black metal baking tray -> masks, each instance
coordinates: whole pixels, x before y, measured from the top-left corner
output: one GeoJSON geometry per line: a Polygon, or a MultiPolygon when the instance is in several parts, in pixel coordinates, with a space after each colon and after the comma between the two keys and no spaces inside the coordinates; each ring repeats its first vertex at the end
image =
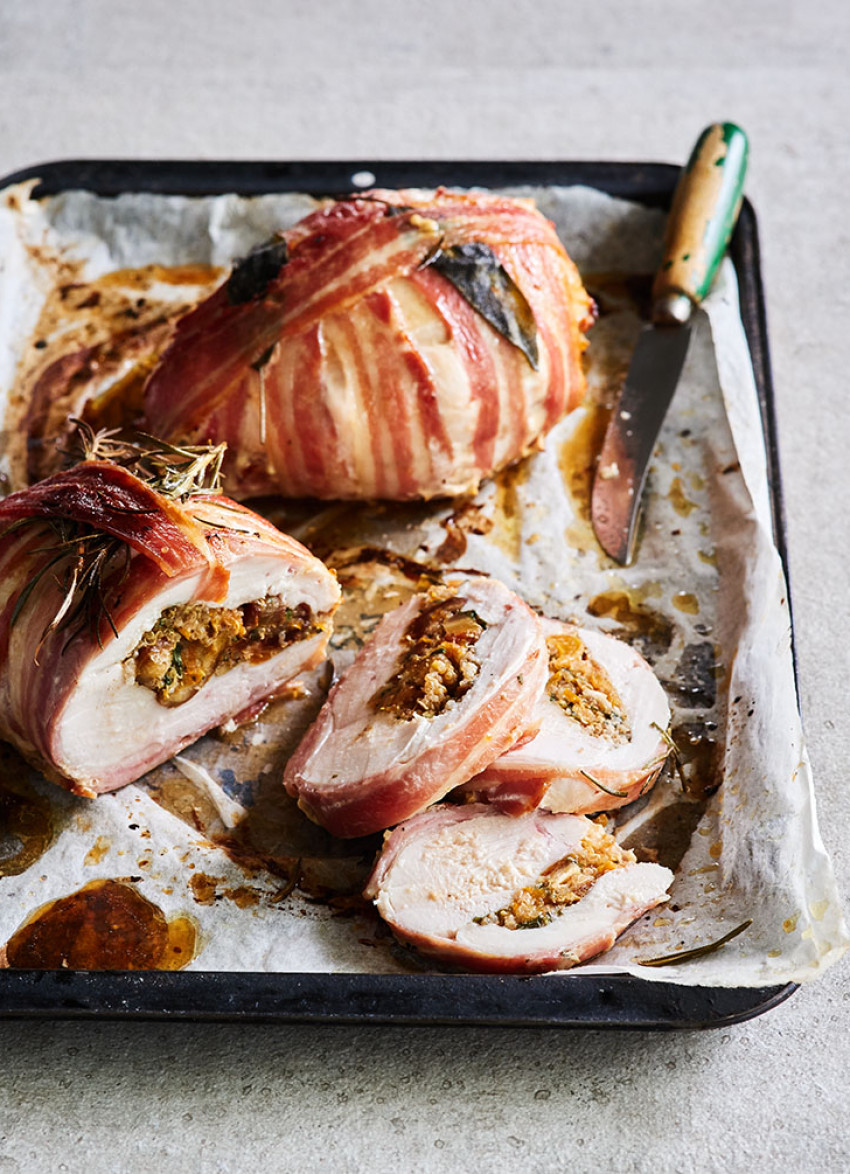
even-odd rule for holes
{"type": "MultiPolygon", "coordinates": [[[[1,970],[0,975],[0,1017],[144,1018],[209,1020],[347,1023],[455,1024],[653,1029],[705,1028],[743,1021],[771,1009],[797,990],[794,984],[764,988],[707,988],[646,981],[623,975],[587,975],[518,977],[424,974],[389,975],[209,972],[90,972],[1,970]]],[[[601,162],[346,161],[326,162],[67,160],[31,167],[0,179],[0,187],[37,179],[36,198],[78,188],[109,197],[132,191],[195,196],[233,193],[249,196],[290,190],[322,195],[347,193],[358,186],[400,187],[546,185],[584,185],[652,206],[668,208],[680,169],[672,165],[601,162]]],[[[752,359],[766,445],[775,539],[787,575],[784,521],[756,217],[746,199],[730,249],[740,288],[741,312],[752,359]]]]}

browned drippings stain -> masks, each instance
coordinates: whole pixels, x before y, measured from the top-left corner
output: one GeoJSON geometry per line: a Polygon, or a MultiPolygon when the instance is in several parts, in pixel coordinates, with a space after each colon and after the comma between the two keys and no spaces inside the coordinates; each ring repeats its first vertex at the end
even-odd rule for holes
{"type": "Polygon", "coordinates": [[[264,899],[275,904],[287,899],[295,889],[319,899],[332,895],[360,893],[372,866],[380,838],[376,836],[353,840],[339,840],[305,818],[278,781],[276,785],[261,789],[257,802],[248,812],[246,818],[232,834],[215,837],[214,844],[250,877],[270,874],[281,882],[276,894],[261,893],[264,899]]]}
{"type": "Polygon", "coordinates": [[[695,799],[703,799],[715,792],[720,784],[720,748],[712,730],[707,729],[705,725],[699,722],[686,722],[673,727],[671,733],[676,749],[676,754],[683,776],[683,784],[689,796],[695,799]]]}
{"type": "Polygon", "coordinates": [[[698,550],[697,554],[700,560],[705,564],[716,567],[717,565],[717,558],[714,550],[708,551],[698,550]]]}
{"type": "Polygon", "coordinates": [[[51,902],[34,911],[11,937],[6,946],[8,967],[20,969],[125,970],[178,970],[187,965],[195,955],[197,947],[196,925],[189,917],[179,916],[169,920],[160,908],[143,896],[133,884],[115,879],[99,879],[91,882],[75,892],[51,902]]]}
{"type": "Polygon", "coordinates": [[[678,476],[673,478],[670,489],[668,493],[668,497],[675,511],[680,515],[686,517],[690,515],[694,510],[698,508],[698,504],[688,498],[685,494],[681,480],[678,476]]]}
{"type": "Polygon", "coordinates": [[[150,787],[151,797],[165,810],[203,833],[209,828],[221,825],[221,816],[210,795],[205,789],[181,775],[175,774],[174,776],[158,781],[150,787]]]}
{"type": "Polygon", "coordinates": [[[347,858],[330,859],[322,858],[305,858],[299,863],[298,890],[317,900],[343,898],[356,904],[358,899],[364,904],[370,904],[362,898],[362,892],[375,859],[375,840],[371,837],[369,847],[347,858]]]}
{"type": "Polygon", "coordinates": [[[484,515],[482,506],[470,500],[463,503],[444,519],[441,524],[446,531],[446,538],[434,553],[434,559],[440,563],[451,563],[457,561],[466,551],[469,534],[485,535],[493,529],[494,521],[484,515]]]}
{"type": "Polygon", "coordinates": [[[684,799],[661,809],[622,841],[622,846],[634,850],[639,860],[659,863],[674,871],[680,864],[691,842],[692,837],[705,809],[706,803],[684,799]]]}
{"type": "Polygon", "coordinates": [[[336,551],[349,551],[358,546],[367,547],[375,542],[376,524],[382,535],[386,531],[383,518],[389,518],[389,524],[402,547],[405,535],[409,535],[409,548],[398,550],[398,557],[415,556],[422,527],[446,511],[446,500],[396,502],[358,501],[326,502],[318,507],[315,499],[278,501],[267,498],[250,503],[281,528],[296,535],[309,550],[325,561],[333,562],[336,551]]]}
{"type": "Polygon", "coordinates": [[[397,583],[413,584],[416,590],[420,590],[423,579],[428,584],[442,581],[444,569],[429,562],[420,561],[387,549],[371,546],[356,546],[335,549],[326,561],[327,565],[336,572],[341,580],[347,577],[358,576],[366,583],[381,569],[392,572],[397,583]]]}
{"type": "MultiPolygon", "coordinates": [[[[280,773],[261,774],[255,802],[246,812],[246,816],[231,833],[214,837],[214,842],[249,878],[271,875],[280,881],[276,893],[261,891],[260,896],[268,903],[277,904],[287,900],[296,888],[303,897],[327,903],[332,899],[360,894],[372,867],[381,837],[375,836],[350,840],[339,840],[306,818],[280,782],[280,773]]],[[[240,899],[236,889],[229,895],[232,900],[240,899]]],[[[251,893],[244,893],[241,898],[251,901],[251,893]]]]}
{"type": "Polygon", "coordinates": [[[224,883],[224,878],[219,876],[210,876],[204,873],[195,873],[190,880],[190,887],[194,901],[201,905],[212,905],[216,899],[218,885],[224,883]]]}
{"type": "Polygon", "coordinates": [[[630,274],[614,271],[587,272],[582,275],[584,285],[596,304],[598,317],[602,318],[614,313],[629,312],[636,313],[641,320],[649,321],[651,317],[653,274],[630,274]]]}
{"type": "Polygon", "coordinates": [[[82,264],[41,250],[35,258],[47,278],[53,280],[31,340],[23,351],[5,424],[10,436],[8,450],[14,488],[55,471],[62,459],[62,439],[69,432],[68,417],[84,415],[95,427],[118,427],[136,420],[142,405],[142,389],[152,367],[169,338],[173,321],[199,302],[223,276],[223,270],[207,266],[147,267],[115,271],[88,282],[79,280],[82,264]],[[158,283],[172,287],[170,295],[154,288],[158,283]],[[118,377],[114,387],[101,391],[105,384],[118,377]],[[126,363],[133,364],[128,372],[121,372],[126,363]]]}
{"type": "Polygon", "coordinates": [[[115,381],[102,393],[94,396],[83,405],[81,417],[96,430],[103,428],[122,428],[142,415],[144,408],[144,389],[148,378],[156,365],[158,354],[154,351],[144,356],[123,376],[115,381]]]}
{"type": "MultiPolygon", "coordinates": [[[[316,555],[326,561],[335,550],[350,548],[353,535],[361,532],[363,525],[386,510],[385,503],[353,502],[339,502],[320,509],[316,517],[306,523],[300,531],[299,540],[316,555]]],[[[312,512],[316,514],[316,503],[312,502],[312,512]]],[[[288,512],[293,509],[293,504],[289,503],[288,512]]]]}
{"type": "Polygon", "coordinates": [[[680,591],[673,594],[672,599],[673,606],[678,610],[684,613],[694,615],[698,614],[700,609],[697,596],[693,593],[680,591]]]}
{"type": "Polygon", "coordinates": [[[141,290],[147,289],[156,283],[193,286],[213,284],[225,274],[222,268],[200,264],[190,264],[171,266],[152,264],[147,266],[115,270],[102,276],[93,284],[95,288],[107,289],[112,286],[135,287],[141,290]]]}
{"type": "Polygon", "coordinates": [[[226,899],[230,900],[241,909],[251,908],[259,904],[262,894],[261,892],[248,886],[238,886],[224,890],[224,895],[226,899]]]}
{"type": "Polygon", "coordinates": [[[638,589],[621,588],[598,594],[588,602],[586,609],[589,614],[595,617],[612,619],[620,628],[615,634],[639,646],[645,656],[660,656],[670,648],[674,630],[672,621],[660,613],[644,605],[642,599],[646,597],[646,588],[638,589]]]}
{"type": "MultiPolygon", "coordinates": [[[[0,877],[18,875],[24,872],[43,855],[54,839],[55,829],[53,814],[50,804],[24,783],[12,777],[7,777],[4,771],[0,778],[0,877]]],[[[22,775],[26,768],[21,764],[19,769],[22,775]]],[[[5,767],[5,752],[0,762],[5,767]]],[[[10,759],[14,753],[9,751],[10,759]]]]}
{"type": "Polygon", "coordinates": [[[677,664],[672,679],[662,681],[669,697],[682,709],[713,709],[717,695],[717,682],[724,676],[725,668],[718,660],[720,650],[719,645],[707,640],[686,644],[677,664]]]}
{"type": "Polygon", "coordinates": [[[103,835],[99,835],[92,846],[87,853],[84,859],[85,866],[93,866],[99,864],[107,854],[111,846],[108,838],[103,835]]]}
{"type": "MultiPolygon", "coordinates": [[[[261,890],[245,885],[226,887],[226,878],[196,872],[190,879],[190,888],[195,902],[204,906],[210,906],[222,899],[230,900],[241,909],[255,907],[266,894],[261,890]]],[[[268,899],[273,902],[277,899],[272,895],[268,899]]]]}
{"type": "MultiPolygon", "coordinates": [[[[594,403],[586,403],[576,410],[576,424],[571,434],[561,445],[558,455],[558,464],[564,484],[573,502],[578,518],[590,528],[590,502],[595,468],[611,413],[610,408],[594,403]]],[[[590,529],[590,538],[595,546],[595,540],[590,529]]]]}
{"type": "Polygon", "coordinates": [[[495,489],[493,525],[491,536],[492,542],[515,563],[519,562],[522,549],[522,507],[519,494],[519,488],[526,483],[530,474],[530,457],[523,460],[500,471],[493,478],[495,489]]]}

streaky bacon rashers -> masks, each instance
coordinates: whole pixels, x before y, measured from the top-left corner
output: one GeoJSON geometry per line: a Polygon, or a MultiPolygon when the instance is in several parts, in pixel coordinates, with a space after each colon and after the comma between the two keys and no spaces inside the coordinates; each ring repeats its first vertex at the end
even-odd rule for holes
{"type": "Polygon", "coordinates": [[[631,803],[654,785],[668,757],[670,710],[664,689],[643,657],[627,644],[611,635],[540,617],[546,639],[565,637],[583,644],[586,656],[603,670],[614,689],[628,723],[628,737],[612,737],[603,730],[592,730],[564,710],[550,695],[547,681],[538,700],[539,729],[534,738],[514,747],[457,790],[455,798],[487,802],[514,816],[541,806],[556,812],[585,814],[616,809],[631,803]]]}
{"type": "Polygon", "coordinates": [[[285,768],[284,785],[308,817],[339,837],[357,837],[389,828],[435,802],[536,728],[535,706],[547,672],[545,649],[537,617],[517,595],[495,580],[472,577],[452,586],[458,597],[486,626],[474,649],[480,667],[468,691],[435,715],[417,712],[404,717],[376,706],[376,696],[396,679],[407,645],[407,633],[429,606],[428,596],[416,596],[385,616],[353,662],[332,689],[321,711],[285,768]]]}
{"type": "Polygon", "coordinates": [[[0,501],[0,736],[14,744],[45,776],[78,794],[90,796],[130,783],[223,721],[256,705],[301,671],[320,662],[324,655],[340,590],[333,575],[300,544],[251,511],[219,494],[197,494],[180,503],[162,496],[125,469],[100,461],[90,461],[0,501]],[[192,698],[171,709],[160,705],[151,691],[134,680],[134,652],[166,608],[194,602],[231,609],[278,592],[294,607],[305,602],[321,623],[320,630],[256,664],[242,664],[209,679],[192,698]],[[96,609],[94,622],[50,628],[65,596],[73,550],[57,561],[59,536],[48,519],[78,523],[77,533],[95,533],[116,538],[116,553],[104,569],[102,593],[108,612],[96,609]]]}
{"type": "Polygon", "coordinates": [[[474,804],[465,806],[439,805],[413,817],[388,834],[364,893],[399,940],[440,963],[483,973],[533,973],[570,968],[609,949],[624,930],[641,915],[666,900],[673,873],[659,864],[634,862],[633,854],[620,852],[607,835],[587,817],[536,811],[515,818],[486,805],[474,804]],[[584,857],[602,862],[601,874],[589,885],[581,885],[574,902],[547,908],[540,888],[557,869],[577,868],[584,857]],[[532,905],[524,923],[512,927],[499,921],[499,910],[520,910],[527,900],[532,905]]]}
{"type": "Polygon", "coordinates": [[[229,443],[228,486],[238,497],[269,492],[325,498],[426,498],[475,491],[481,479],[539,447],[546,432],[582,399],[585,385],[581,359],[593,307],[554,229],[529,201],[440,190],[433,192],[380,190],[326,205],[280,235],[284,264],[251,298],[234,301],[232,279],[178,323],[173,340],[147,384],[145,399],[146,428],[171,440],[229,443]],[[524,296],[534,317],[538,350],[537,371],[520,348],[501,335],[430,261],[435,252],[473,244],[487,245],[524,296]]]}
{"type": "Polygon", "coordinates": [[[219,564],[202,528],[188,509],[156,492],[125,468],[106,461],[89,461],[37,483],[28,489],[11,495],[0,503],[0,527],[25,518],[57,518],[83,524],[118,539],[154,562],[166,575],[171,576],[192,566],[200,556],[211,568],[221,599],[226,591],[227,575],[219,564]]]}

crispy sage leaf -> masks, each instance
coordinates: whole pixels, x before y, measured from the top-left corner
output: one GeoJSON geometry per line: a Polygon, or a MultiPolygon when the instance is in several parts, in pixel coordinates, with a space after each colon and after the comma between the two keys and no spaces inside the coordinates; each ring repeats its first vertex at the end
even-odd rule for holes
{"type": "Polygon", "coordinates": [[[524,353],[533,369],[538,370],[539,357],[536,322],[531,308],[524,295],[487,244],[474,242],[466,244],[438,249],[426,262],[452,283],[459,292],[500,334],[524,353]]]}
{"type": "Polygon", "coordinates": [[[270,283],[275,280],[288,260],[288,251],[286,241],[276,237],[252,249],[245,258],[237,261],[226,284],[227,297],[230,305],[239,305],[264,295],[270,283]]]}

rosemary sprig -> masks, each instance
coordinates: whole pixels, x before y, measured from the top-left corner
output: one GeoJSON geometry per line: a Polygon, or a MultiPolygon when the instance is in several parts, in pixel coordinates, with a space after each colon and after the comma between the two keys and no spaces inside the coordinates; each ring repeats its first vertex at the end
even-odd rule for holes
{"type": "Polygon", "coordinates": [[[638,964],[644,966],[657,967],[680,964],[711,954],[742,933],[752,925],[753,919],[749,918],[724,936],[709,944],[684,951],[650,959],[638,960],[638,964]]]}
{"type": "Polygon", "coordinates": [[[649,790],[656,780],[660,772],[660,769],[667,760],[667,754],[656,758],[645,764],[644,768],[647,772],[646,780],[637,797],[643,797],[649,790]],[[659,770],[655,770],[656,766],[659,770]]]}
{"type": "Polygon", "coordinates": [[[679,749],[673,738],[669,727],[665,729],[661,727],[658,723],[653,721],[650,725],[657,730],[665,744],[667,745],[684,792],[687,793],[688,786],[679,749]]]}
{"type": "Polygon", "coordinates": [[[65,451],[71,465],[92,461],[107,461],[125,468],[153,490],[170,499],[184,501],[190,496],[220,491],[222,478],[221,468],[227,445],[182,446],[170,444],[146,433],[138,431],[132,433],[132,439],[123,438],[117,429],[95,431],[86,421],[71,419],[77,430],[70,449],[65,451]]]}
{"type": "Polygon", "coordinates": [[[580,772],[585,778],[602,791],[613,797],[624,798],[628,795],[628,791],[620,791],[607,787],[587,771],[580,769],[580,772]]]}
{"type": "MultiPolygon", "coordinates": [[[[9,623],[13,627],[42,577],[53,569],[62,597],[55,613],[44,629],[33,654],[36,664],[46,639],[55,631],[69,632],[62,651],[84,630],[88,628],[102,648],[101,632],[104,621],[117,638],[118,633],[107,603],[107,577],[111,593],[118,589],[128,574],[131,552],[125,541],[90,525],[59,517],[49,518],[33,517],[18,520],[0,534],[0,539],[25,526],[42,526],[46,532],[45,544],[34,548],[31,553],[50,556],[20,592],[9,623]]],[[[221,469],[226,446],[177,446],[137,431],[130,440],[115,430],[94,430],[86,421],[72,420],[77,429],[65,454],[68,466],[94,461],[105,461],[123,467],[158,494],[170,500],[182,502],[193,496],[215,493],[221,489],[221,469]]]]}
{"type": "Polygon", "coordinates": [[[290,874],[284,886],[273,898],[274,903],[279,903],[289,897],[296,887],[302,878],[303,873],[302,860],[299,856],[292,867],[290,874]]]}

